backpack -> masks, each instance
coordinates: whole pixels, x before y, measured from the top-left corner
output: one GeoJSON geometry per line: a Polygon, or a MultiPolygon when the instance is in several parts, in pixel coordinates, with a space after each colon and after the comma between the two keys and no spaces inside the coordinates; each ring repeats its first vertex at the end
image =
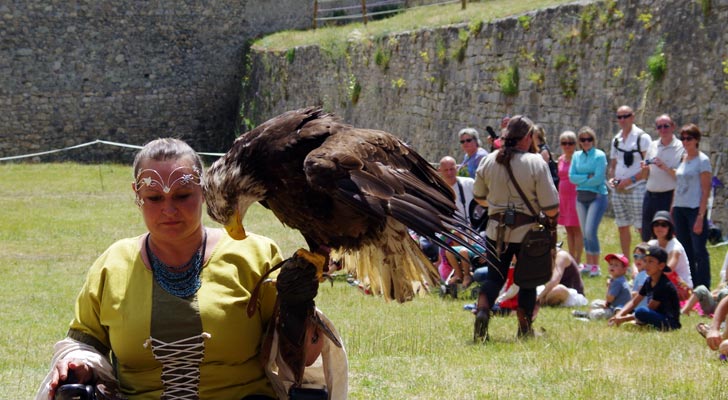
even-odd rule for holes
{"type": "Polygon", "coordinates": [[[488,208],[483,206],[478,203],[473,199],[470,203],[468,213],[470,223],[472,228],[478,232],[485,231],[489,217],[488,216],[488,208]]]}
{"type": "Polygon", "coordinates": [[[642,160],[643,156],[641,150],[641,140],[642,134],[637,139],[637,150],[624,150],[618,147],[618,141],[619,143],[618,137],[615,137],[613,141],[613,145],[616,150],[624,153],[624,163],[626,167],[630,167],[634,161],[634,153],[637,153],[642,160]]]}
{"type": "Polygon", "coordinates": [[[461,183],[457,180],[457,184],[460,195],[460,199],[467,214],[467,218],[472,228],[478,232],[483,232],[486,228],[488,217],[488,208],[482,206],[473,198],[466,207],[464,191],[461,183]]]}

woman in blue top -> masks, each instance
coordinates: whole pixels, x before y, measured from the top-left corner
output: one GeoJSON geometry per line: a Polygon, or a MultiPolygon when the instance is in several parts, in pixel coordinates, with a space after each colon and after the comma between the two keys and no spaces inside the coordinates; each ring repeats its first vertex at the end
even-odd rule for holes
{"type": "Polygon", "coordinates": [[[709,157],[698,149],[701,136],[699,128],[693,124],[688,124],[681,128],[679,136],[685,150],[682,161],[676,171],[677,182],[672,205],[672,213],[676,236],[678,240],[684,247],[690,264],[690,268],[694,286],[704,285],[711,288],[710,263],[709,254],[707,250],[707,205],[711,190],[712,175],[709,157]]]}
{"type": "Polygon", "coordinates": [[[576,185],[577,193],[576,209],[583,234],[587,262],[582,271],[593,277],[600,275],[599,265],[600,253],[600,246],[597,233],[599,225],[607,207],[606,169],[607,165],[606,155],[602,150],[595,148],[596,134],[590,127],[586,126],[579,129],[578,138],[581,149],[573,155],[569,173],[569,180],[576,185]]]}
{"type": "Polygon", "coordinates": [[[481,147],[481,143],[478,131],[472,128],[464,128],[458,132],[459,142],[465,154],[463,160],[460,170],[458,172],[458,176],[462,176],[475,178],[475,172],[482,158],[488,155],[488,151],[481,147]]]}

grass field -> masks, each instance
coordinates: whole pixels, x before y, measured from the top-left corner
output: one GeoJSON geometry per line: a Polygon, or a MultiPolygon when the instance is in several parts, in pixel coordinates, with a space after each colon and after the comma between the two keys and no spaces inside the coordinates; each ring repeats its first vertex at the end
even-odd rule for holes
{"type": "MultiPolygon", "coordinates": [[[[492,319],[492,341],[484,345],[471,343],[473,316],[462,308],[470,299],[450,300],[431,295],[406,304],[386,304],[382,299],[363,295],[340,279],[333,285],[323,284],[316,302],[336,324],[344,339],[350,362],[350,399],[500,399],[529,398],[649,399],[726,398],[728,366],[718,361],[715,353],[710,352],[694,328],[700,317],[683,318],[683,329],[672,333],[636,332],[621,328],[608,328],[604,322],[581,322],[571,317],[569,309],[541,309],[535,327],[545,329],[545,336],[524,343],[515,340],[516,320],[512,317],[492,319]]],[[[0,306],[3,310],[0,331],[0,399],[30,398],[47,370],[54,342],[64,337],[72,313],[75,296],[92,261],[116,239],[144,233],[143,221],[133,202],[130,167],[112,165],[40,164],[1,164],[0,169],[0,276],[0,306]]],[[[273,237],[288,255],[303,243],[298,233],[286,229],[261,207],[256,206],[246,220],[246,228],[273,237]]],[[[616,228],[612,220],[604,219],[600,231],[605,253],[617,250],[616,228]]],[[[586,279],[589,300],[605,296],[605,278],[586,279]]],[[[710,248],[714,283],[726,251],[726,247],[710,248]]]]}
{"type": "Polygon", "coordinates": [[[330,51],[346,45],[348,41],[365,41],[377,40],[391,34],[464,23],[476,24],[480,22],[486,23],[496,19],[510,16],[529,11],[572,2],[569,0],[520,0],[516,1],[508,0],[485,0],[474,2],[468,2],[466,9],[462,11],[460,3],[452,4],[414,8],[388,18],[370,22],[366,26],[362,23],[354,23],[338,26],[325,26],[315,30],[290,30],[278,32],[264,37],[255,41],[253,47],[273,51],[284,51],[298,46],[317,45],[330,51]]]}

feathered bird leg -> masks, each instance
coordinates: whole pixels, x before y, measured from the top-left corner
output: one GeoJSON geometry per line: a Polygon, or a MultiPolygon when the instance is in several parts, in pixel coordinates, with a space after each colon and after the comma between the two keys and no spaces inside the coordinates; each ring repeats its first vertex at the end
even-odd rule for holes
{"type": "Polygon", "coordinates": [[[309,350],[320,345],[318,331],[322,332],[337,346],[341,348],[341,344],[330,329],[316,316],[314,299],[317,294],[320,276],[323,276],[323,268],[327,263],[328,257],[321,254],[298,249],[292,257],[284,261],[277,279],[276,287],[278,292],[278,317],[275,322],[279,337],[279,347],[281,356],[293,373],[298,387],[302,382],[304,369],[307,365],[314,361],[318,354],[309,350]]]}

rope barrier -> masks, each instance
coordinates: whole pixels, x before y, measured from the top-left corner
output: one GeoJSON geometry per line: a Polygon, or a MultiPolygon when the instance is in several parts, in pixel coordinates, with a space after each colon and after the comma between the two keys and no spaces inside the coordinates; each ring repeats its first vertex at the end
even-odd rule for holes
{"type": "MultiPolygon", "coordinates": [[[[67,151],[81,148],[97,144],[101,144],[119,147],[135,149],[141,149],[142,146],[128,144],[103,140],[98,139],[93,141],[80,144],[63,148],[21,155],[5,157],[0,157],[0,161],[8,161],[33,157],[45,155],[67,151]]],[[[225,155],[222,153],[198,152],[198,154],[202,155],[219,157],[225,155]]]]}

